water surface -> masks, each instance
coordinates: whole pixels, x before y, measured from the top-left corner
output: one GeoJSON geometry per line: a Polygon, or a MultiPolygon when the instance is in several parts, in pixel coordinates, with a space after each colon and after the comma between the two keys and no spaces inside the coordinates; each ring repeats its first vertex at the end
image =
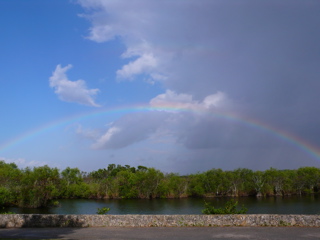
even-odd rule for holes
{"type": "MultiPolygon", "coordinates": [[[[109,214],[201,214],[205,201],[211,203],[216,207],[222,207],[231,198],[208,198],[204,199],[200,198],[186,198],[184,199],[108,199],[104,200],[72,199],[65,199],[59,200],[61,206],[52,208],[31,209],[25,208],[16,208],[14,207],[2,209],[5,211],[11,211],[17,213],[60,214],[96,214],[98,208],[107,207],[111,209],[109,214]]],[[[237,198],[240,207],[243,204],[248,210],[247,214],[320,214],[320,197],[316,195],[309,196],[271,197],[265,198],[247,197],[237,198]]]]}

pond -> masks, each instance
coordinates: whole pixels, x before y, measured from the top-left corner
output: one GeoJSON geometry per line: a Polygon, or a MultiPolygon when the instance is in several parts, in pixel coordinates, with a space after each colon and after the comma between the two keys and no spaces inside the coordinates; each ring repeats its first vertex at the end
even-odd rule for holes
{"type": "MultiPolygon", "coordinates": [[[[216,207],[222,207],[230,198],[187,198],[183,199],[108,199],[104,200],[78,199],[59,199],[60,207],[35,209],[20,208],[12,207],[3,209],[3,211],[9,211],[21,214],[23,213],[28,214],[34,213],[41,214],[96,214],[98,208],[107,207],[111,209],[109,214],[201,214],[201,212],[204,207],[204,202],[212,203],[216,207]]],[[[239,207],[243,204],[248,210],[247,214],[320,214],[320,196],[316,195],[311,195],[309,196],[271,197],[264,198],[248,197],[236,198],[239,203],[239,207]]]]}

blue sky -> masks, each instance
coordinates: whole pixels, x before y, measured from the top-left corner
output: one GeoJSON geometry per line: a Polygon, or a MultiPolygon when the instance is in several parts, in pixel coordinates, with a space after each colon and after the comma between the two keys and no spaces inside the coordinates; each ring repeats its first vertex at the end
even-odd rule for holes
{"type": "Polygon", "coordinates": [[[0,112],[0,158],[8,162],[16,162],[20,167],[45,165],[61,168],[78,166],[81,170],[90,171],[105,167],[110,163],[149,166],[168,172],[190,173],[215,168],[231,169],[242,167],[255,169],[278,168],[296,168],[302,166],[320,166],[320,113],[317,105],[320,86],[320,28],[320,3],[316,1],[256,1],[182,0],[168,1],[142,0],[126,1],[92,0],[67,1],[21,0],[1,0],[0,5],[1,36],[0,41],[0,112]]]}

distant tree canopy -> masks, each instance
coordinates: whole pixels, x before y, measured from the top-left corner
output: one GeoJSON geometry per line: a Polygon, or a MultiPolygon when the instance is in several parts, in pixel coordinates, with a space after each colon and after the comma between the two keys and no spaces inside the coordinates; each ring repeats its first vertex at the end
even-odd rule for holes
{"type": "Polygon", "coordinates": [[[253,171],[249,169],[239,168],[232,171],[224,171],[220,169],[212,169],[205,172],[183,176],[176,173],[165,174],[158,170],[142,166],[135,167],[110,164],[105,168],[87,173],[75,168],[68,167],[61,171],[56,168],[51,168],[47,165],[39,167],[19,169],[16,164],[0,161],[0,206],[14,206],[35,208],[53,205],[54,199],[75,198],[92,198],[96,199],[105,198],[172,198],[197,197],[242,196],[255,196],[298,195],[320,193],[320,169],[313,167],[303,167],[296,170],[279,170],[272,168],[265,171],[253,171]]]}

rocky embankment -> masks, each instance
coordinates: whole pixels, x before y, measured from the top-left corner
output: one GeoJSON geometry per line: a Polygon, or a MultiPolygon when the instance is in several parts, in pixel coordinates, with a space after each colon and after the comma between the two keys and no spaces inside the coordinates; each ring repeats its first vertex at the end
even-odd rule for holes
{"type": "Polygon", "coordinates": [[[320,215],[281,215],[261,214],[227,215],[66,215],[44,214],[2,214],[0,217],[0,228],[43,227],[182,227],[201,226],[205,227],[226,226],[282,226],[320,227],[320,215]]]}

